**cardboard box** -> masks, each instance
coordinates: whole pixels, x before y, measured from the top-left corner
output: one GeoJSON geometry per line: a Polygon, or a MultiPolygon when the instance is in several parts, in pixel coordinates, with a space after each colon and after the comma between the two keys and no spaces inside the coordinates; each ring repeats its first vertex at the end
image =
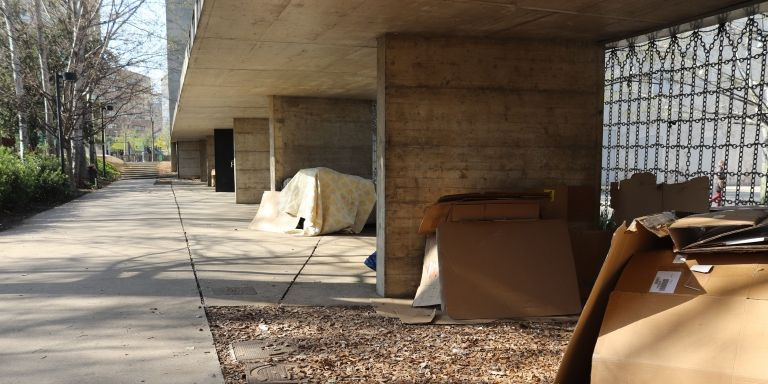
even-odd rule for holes
{"type": "Polygon", "coordinates": [[[587,223],[593,226],[597,225],[599,218],[600,205],[599,204],[599,192],[592,186],[587,185],[573,186],[560,185],[546,190],[545,191],[550,194],[550,198],[542,201],[541,216],[544,219],[560,219],[575,223],[587,223]]]}
{"type": "Polygon", "coordinates": [[[443,307],[446,314],[455,319],[502,318],[566,315],[578,313],[581,308],[574,264],[567,224],[562,220],[520,220],[516,221],[499,221],[447,222],[440,225],[437,231],[438,255],[443,307]]]}
{"type": "Polygon", "coordinates": [[[697,255],[683,263],[675,263],[675,254],[669,249],[639,253],[633,256],[622,273],[608,303],[593,356],[591,378],[593,384],[643,382],[706,383],[768,383],[768,345],[765,341],[768,334],[764,321],[768,316],[768,253],[730,254],[717,253],[697,255]],[[690,269],[697,265],[706,265],[701,274],[690,269]]]}
{"type": "Polygon", "coordinates": [[[613,234],[610,248],[576,326],[572,337],[569,343],[557,374],[556,383],[582,384],[590,382],[592,356],[610,294],[613,290],[621,272],[632,255],[639,252],[656,249],[671,248],[672,244],[664,229],[674,221],[675,216],[665,213],[635,220],[631,225],[622,224],[613,234]]]}
{"type": "Polygon", "coordinates": [[[711,205],[709,197],[709,190],[710,182],[708,177],[698,177],[678,184],[657,184],[655,175],[651,173],[638,173],[633,175],[628,179],[610,185],[611,206],[614,210],[612,219],[617,225],[626,222],[630,222],[635,218],[667,211],[672,211],[692,213],[701,213],[708,212],[711,205]]]}
{"type": "Polygon", "coordinates": [[[495,200],[450,201],[437,203],[427,208],[419,228],[419,233],[426,235],[433,234],[440,224],[447,222],[482,220],[506,220],[529,219],[538,219],[540,214],[540,203],[536,200],[499,199],[495,200]]]}
{"type": "Polygon", "coordinates": [[[669,233],[674,243],[674,250],[688,254],[693,253],[730,252],[755,252],[768,250],[768,208],[742,208],[738,209],[722,210],[714,212],[689,216],[675,221],[669,228],[669,233]]]}
{"type": "Polygon", "coordinates": [[[569,224],[569,230],[580,296],[583,304],[587,300],[605,259],[611,242],[612,232],[608,231],[594,229],[590,226],[586,225],[577,225],[569,224]]]}

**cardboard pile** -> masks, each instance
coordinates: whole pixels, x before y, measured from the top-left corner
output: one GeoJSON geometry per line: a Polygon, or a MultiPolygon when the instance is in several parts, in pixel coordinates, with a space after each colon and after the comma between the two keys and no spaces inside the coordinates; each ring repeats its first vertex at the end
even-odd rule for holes
{"type": "Polygon", "coordinates": [[[638,173],[633,175],[628,179],[610,184],[610,203],[614,211],[611,219],[618,225],[624,222],[630,222],[636,218],[667,211],[672,211],[690,213],[701,213],[708,212],[710,207],[709,194],[709,188],[710,182],[708,177],[698,177],[681,183],[671,184],[657,184],[655,175],[651,173],[638,173]]]}
{"type": "Polygon", "coordinates": [[[560,187],[549,190],[526,193],[502,194],[471,194],[444,197],[427,209],[418,232],[427,235],[421,283],[413,303],[416,307],[440,305],[445,313],[453,319],[483,319],[550,316],[577,314],[581,308],[580,288],[588,293],[607,249],[610,234],[593,229],[597,222],[597,194],[592,187],[560,187]],[[581,247],[578,252],[573,252],[573,244],[581,247]]]}
{"type": "Polygon", "coordinates": [[[624,224],[615,232],[609,252],[593,290],[582,313],[558,373],[557,383],[629,383],[639,382],[712,383],[768,383],[768,346],[765,342],[768,330],[763,324],[768,315],[768,253],[764,243],[753,239],[760,238],[768,212],[765,208],[732,210],[689,216],[679,220],[668,213],[639,218],[628,227],[624,224]]]}

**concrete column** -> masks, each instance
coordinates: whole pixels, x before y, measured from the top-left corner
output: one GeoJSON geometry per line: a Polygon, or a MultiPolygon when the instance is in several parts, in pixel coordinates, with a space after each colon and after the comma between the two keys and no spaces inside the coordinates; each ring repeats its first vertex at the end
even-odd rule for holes
{"type": "Polygon", "coordinates": [[[208,181],[207,167],[208,169],[207,162],[208,157],[207,154],[207,144],[206,140],[199,140],[199,150],[200,154],[199,158],[200,174],[200,179],[203,183],[208,181]]]}
{"type": "Polygon", "coordinates": [[[194,141],[177,141],[178,167],[178,177],[184,179],[200,178],[200,142],[196,140],[194,141]]]}
{"type": "Polygon", "coordinates": [[[271,184],[273,189],[280,190],[285,179],[292,176],[301,168],[326,167],[344,173],[356,175],[367,178],[372,178],[372,139],[374,119],[372,112],[373,102],[364,100],[294,97],[272,96],[270,105],[271,117],[270,124],[271,184]]]}
{"type": "Polygon", "coordinates": [[[263,192],[270,189],[270,166],[269,119],[241,118],[235,118],[233,126],[235,161],[235,189],[236,203],[247,204],[256,204],[260,203],[263,192]]]}
{"type": "Polygon", "coordinates": [[[206,165],[207,183],[208,187],[213,186],[212,182],[211,173],[215,166],[215,151],[214,140],[213,136],[206,136],[206,152],[207,158],[206,165]]]}
{"type": "Polygon", "coordinates": [[[381,295],[412,297],[419,283],[425,238],[416,233],[425,207],[446,194],[492,191],[513,191],[564,184],[599,186],[602,120],[603,70],[603,47],[597,44],[549,41],[509,41],[469,38],[429,38],[410,36],[386,35],[379,39],[377,114],[377,268],[377,289],[381,295]]]}
{"type": "Polygon", "coordinates": [[[177,142],[172,142],[170,147],[171,155],[171,172],[177,172],[178,168],[178,159],[177,142]]]}

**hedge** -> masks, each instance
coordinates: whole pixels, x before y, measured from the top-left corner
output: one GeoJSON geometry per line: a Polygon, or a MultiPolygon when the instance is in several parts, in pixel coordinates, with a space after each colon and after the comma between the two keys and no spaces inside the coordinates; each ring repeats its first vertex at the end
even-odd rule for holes
{"type": "Polygon", "coordinates": [[[0,147],[0,211],[21,211],[35,204],[53,204],[67,199],[72,192],[67,176],[61,172],[59,161],[56,157],[34,153],[28,154],[23,163],[17,155],[8,148],[0,147]]]}

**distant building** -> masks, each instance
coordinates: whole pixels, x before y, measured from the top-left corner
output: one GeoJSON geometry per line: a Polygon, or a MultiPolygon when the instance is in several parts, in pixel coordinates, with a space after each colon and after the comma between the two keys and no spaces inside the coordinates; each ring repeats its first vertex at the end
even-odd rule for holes
{"type": "Polygon", "coordinates": [[[123,69],[115,74],[109,83],[108,87],[102,94],[100,99],[113,106],[113,111],[107,112],[106,119],[108,123],[106,127],[107,152],[112,155],[120,157],[127,161],[149,161],[151,157],[152,135],[161,132],[163,125],[162,96],[154,94],[151,78],[138,73],[123,69]]]}

